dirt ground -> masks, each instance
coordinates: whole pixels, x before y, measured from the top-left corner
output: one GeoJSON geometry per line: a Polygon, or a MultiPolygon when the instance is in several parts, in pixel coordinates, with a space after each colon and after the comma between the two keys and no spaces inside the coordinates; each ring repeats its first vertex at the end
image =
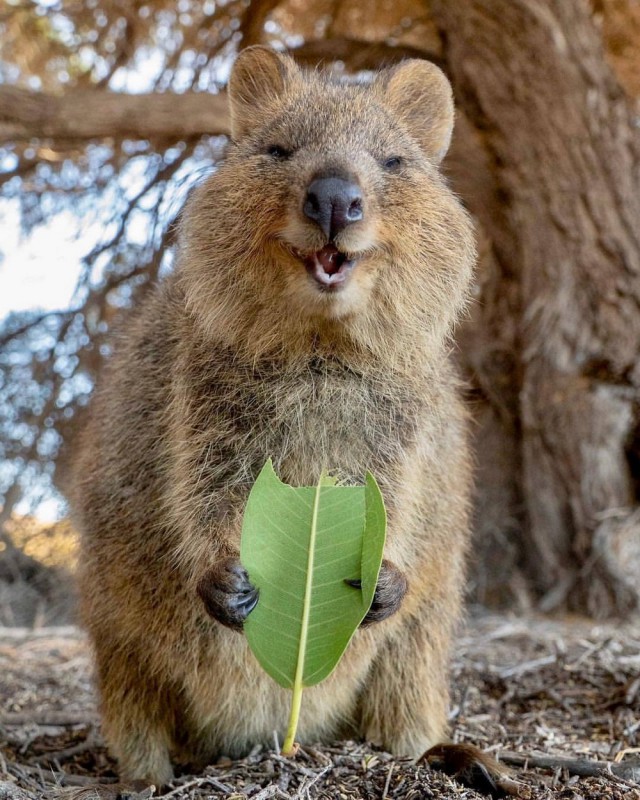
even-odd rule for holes
{"type": "MultiPolygon", "coordinates": [[[[453,668],[454,705],[452,711],[454,740],[478,745],[511,766],[511,780],[505,784],[524,798],[640,800],[640,624],[598,625],[580,619],[550,620],[483,615],[471,618],[456,650],[453,668]]],[[[101,741],[88,649],[82,632],[70,626],[37,629],[0,628],[0,800],[109,797],[141,800],[152,797],[195,798],[310,800],[315,797],[330,800],[416,800],[420,798],[470,800],[487,797],[423,763],[416,765],[359,743],[351,742],[303,749],[293,761],[272,752],[255,752],[240,762],[223,761],[197,775],[183,774],[162,796],[151,787],[124,787],[116,783],[115,767],[101,741]]]]}

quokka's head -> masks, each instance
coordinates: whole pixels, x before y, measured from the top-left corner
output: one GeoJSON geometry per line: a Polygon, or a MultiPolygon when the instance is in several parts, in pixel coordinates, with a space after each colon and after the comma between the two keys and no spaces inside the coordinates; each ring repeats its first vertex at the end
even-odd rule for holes
{"type": "Polygon", "coordinates": [[[406,302],[456,306],[467,284],[474,251],[468,218],[441,178],[438,168],[451,140],[454,112],[450,85],[442,72],[428,61],[410,60],[380,72],[370,83],[347,82],[320,72],[302,71],[291,58],[263,47],[252,47],[239,53],[229,80],[231,140],[225,161],[193,197],[184,240],[193,237],[199,265],[200,290],[206,294],[206,252],[212,253],[211,269],[216,271],[217,291],[253,293],[258,303],[280,306],[280,312],[336,319],[357,315],[371,304],[372,294],[405,296],[406,302]]]}

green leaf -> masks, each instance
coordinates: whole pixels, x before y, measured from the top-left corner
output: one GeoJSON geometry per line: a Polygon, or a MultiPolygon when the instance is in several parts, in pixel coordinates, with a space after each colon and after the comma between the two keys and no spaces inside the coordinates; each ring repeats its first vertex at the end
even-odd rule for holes
{"type": "Polygon", "coordinates": [[[316,487],[294,488],[280,482],[269,460],[255,482],[245,509],[241,545],[241,560],[252,582],[260,591],[258,604],[245,622],[244,629],[250,647],[265,671],[284,688],[300,688],[317,684],[332,672],[372,602],[381,563],[385,536],[386,518],[382,496],[373,476],[367,473],[365,486],[338,486],[333,478],[323,474],[316,487]],[[346,580],[361,580],[361,590],[348,585],[346,580]]]}

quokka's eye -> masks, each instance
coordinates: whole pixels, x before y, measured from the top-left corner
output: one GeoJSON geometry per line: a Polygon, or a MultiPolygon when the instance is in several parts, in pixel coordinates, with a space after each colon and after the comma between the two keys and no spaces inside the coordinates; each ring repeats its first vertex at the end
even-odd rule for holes
{"type": "Polygon", "coordinates": [[[267,154],[276,160],[286,160],[292,155],[292,151],[289,150],[279,145],[270,145],[267,149],[267,154]]]}
{"type": "Polygon", "coordinates": [[[386,170],[393,171],[397,170],[401,166],[402,162],[402,158],[398,156],[394,156],[388,158],[383,161],[383,166],[386,170]]]}

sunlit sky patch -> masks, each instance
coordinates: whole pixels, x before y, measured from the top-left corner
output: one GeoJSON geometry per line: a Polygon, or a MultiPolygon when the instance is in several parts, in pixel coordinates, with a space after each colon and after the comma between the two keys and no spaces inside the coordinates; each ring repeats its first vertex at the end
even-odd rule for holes
{"type": "Polygon", "coordinates": [[[78,218],[68,211],[57,214],[46,225],[37,227],[27,235],[21,230],[19,210],[14,200],[0,200],[0,320],[9,313],[33,309],[54,310],[67,308],[71,301],[81,266],[81,258],[92,246],[86,235],[82,235],[78,218]]]}

